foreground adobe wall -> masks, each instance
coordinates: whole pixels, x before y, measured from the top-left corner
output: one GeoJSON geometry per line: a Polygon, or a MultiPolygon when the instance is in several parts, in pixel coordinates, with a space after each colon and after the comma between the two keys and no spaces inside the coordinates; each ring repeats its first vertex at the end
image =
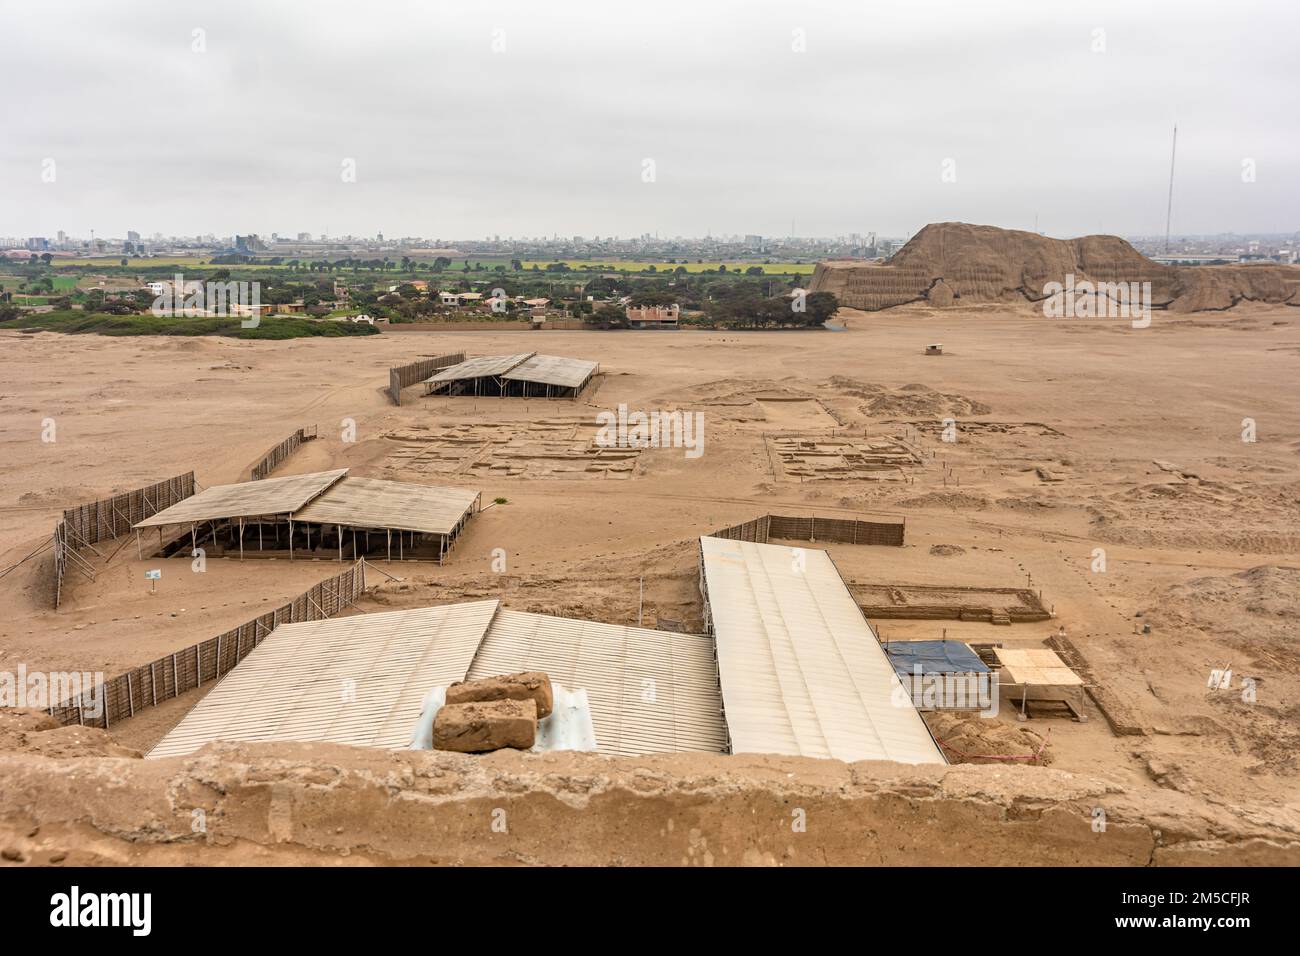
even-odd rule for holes
{"type": "Polygon", "coordinates": [[[106,757],[52,759],[28,753],[0,756],[0,845],[6,861],[33,864],[327,863],[772,865],[907,864],[1300,864],[1300,819],[1295,811],[1203,805],[1175,792],[1137,791],[1048,769],[982,766],[925,767],[754,756],[680,755],[614,759],[574,753],[537,755],[504,752],[480,758],[428,752],[381,752],[325,745],[221,745],[187,758],[151,761],[106,757]],[[1106,832],[1093,832],[1093,807],[1105,808],[1106,832]]]}

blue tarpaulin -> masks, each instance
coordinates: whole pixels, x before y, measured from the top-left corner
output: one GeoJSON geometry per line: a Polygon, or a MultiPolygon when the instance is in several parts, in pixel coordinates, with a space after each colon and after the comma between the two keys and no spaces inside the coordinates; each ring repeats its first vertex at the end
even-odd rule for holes
{"type": "Polygon", "coordinates": [[[882,644],[899,676],[914,676],[919,666],[921,674],[986,673],[990,670],[970,647],[962,641],[895,641],[882,644]]]}

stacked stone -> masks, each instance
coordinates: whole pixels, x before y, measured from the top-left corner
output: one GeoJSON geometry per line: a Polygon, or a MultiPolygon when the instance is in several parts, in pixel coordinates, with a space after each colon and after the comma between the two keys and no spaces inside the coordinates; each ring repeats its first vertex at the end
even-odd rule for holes
{"type": "Polygon", "coordinates": [[[446,701],[435,717],[433,728],[433,748],[464,753],[483,753],[505,748],[528,750],[535,744],[538,721],[550,715],[553,707],[553,692],[548,676],[541,672],[525,672],[451,684],[447,691],[446,701]]]}

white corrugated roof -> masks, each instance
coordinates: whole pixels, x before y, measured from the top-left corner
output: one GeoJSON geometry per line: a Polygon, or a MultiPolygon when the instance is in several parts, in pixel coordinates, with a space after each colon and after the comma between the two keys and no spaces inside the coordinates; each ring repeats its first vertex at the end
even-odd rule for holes
{"type": "Polygon", "coordinates": [[[185,755],[212,741],[323,741],[360,746],[403,747],[411,741],[423,700],[433,688],[461,680],[538,669],[569,691],[586,691],[600,753],[628,755],[686,751],[727,752],[711,638],[510,611],[491,600],[295,624],[279,626],[216,686],[150,753],[150,757],[185,755]]]}
{"type": "Polygon", "coordinates": [[[253,650],[148,753],[149,758],[185,755],[212,741],[317,741],[395,749],[409,744],[425,697],[433,687],[463,680],[499,603],[496,599],[474,602],[282,625],[253,650]]]}
{"type": "Polygon", "coordinates": [[[946,763],[943,755],[908,697],[894,692],[900,685],[886,655],[825,551],[704,537],[701,541],[704,580],[714,629],[723,701],[733,752],[775,753],[850,760],[878,759],[912,763],[946,763]]]}
{"type": "Polygon", "coordinates": [[[134,528],[185,524],[229,518],[288,514],[302,507],[347,474],[347,468],[331,471],[289,476],[211,487],[135,524],[134,528]]]}
{"type": "Polygon", "coordinates": [[[468,489],[361,478],[345,478],[292,516],[297,521],[380,529],[399,529],[434,534],[450,534],[460,520],[473,508],[480,492],[468,489]]]}
{"type": "Polygon", "coordinates": [[[531,352],[511,355],[478,356],[438,371],[423,381],[427,383],[433,383],[500,375],[514,368],[535,354],[531,352]]]}
{"type": "Polygon", "coordinates": [[[598,363],[561,356],[521,353],[512,355],[479,356],[438,371],[424,381],[428,383],[438,383],[491,376],[499,376],[507,380],[525,381],[564,387],[579,387],[598,369],[598,363]]]}
{"type": "Polygon", "coordinates": [[[571,691],[586,690],[599,752],[614,755],[693,751],[725,753],[728,748],[711,638],[700,636],[584,621],[502,609],[497,613],[470,668],[469,679],[533,670],[546,672],[550,679],[571,691]]]}
{"type": "Polygon", "coordinates": [[[596,371],[597,363],[584,360],[552,355],[534,355],[503,375],[504,379],[526,381],[565,387],[579,387],[596,371]]]}

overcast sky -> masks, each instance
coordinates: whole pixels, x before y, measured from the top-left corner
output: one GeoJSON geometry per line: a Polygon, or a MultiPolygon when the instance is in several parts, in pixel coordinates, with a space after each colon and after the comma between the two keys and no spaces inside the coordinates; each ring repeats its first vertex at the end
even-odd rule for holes
{"type": "Polygon", "coordinates": [[[1173,224],[1175,233],[1300,230],[1300,2],[1173,2],[723,2],[719,0],[460,2],[85,0],[5,1],[0,8],[0,235],[95,235],[296,232],[453,238],[559,235],[847,234],[909,235],[928,221],[964,220],[1069,236],[1095,232],[1159,234],[1164,230],[1172,125],[1179,124],[1173,224]],[[1242,181],[1246,160],[1254,160],[1255,182],[1242,181]],[[355,162],[355,182],[343,182],[348,159],[355,162]]]}

